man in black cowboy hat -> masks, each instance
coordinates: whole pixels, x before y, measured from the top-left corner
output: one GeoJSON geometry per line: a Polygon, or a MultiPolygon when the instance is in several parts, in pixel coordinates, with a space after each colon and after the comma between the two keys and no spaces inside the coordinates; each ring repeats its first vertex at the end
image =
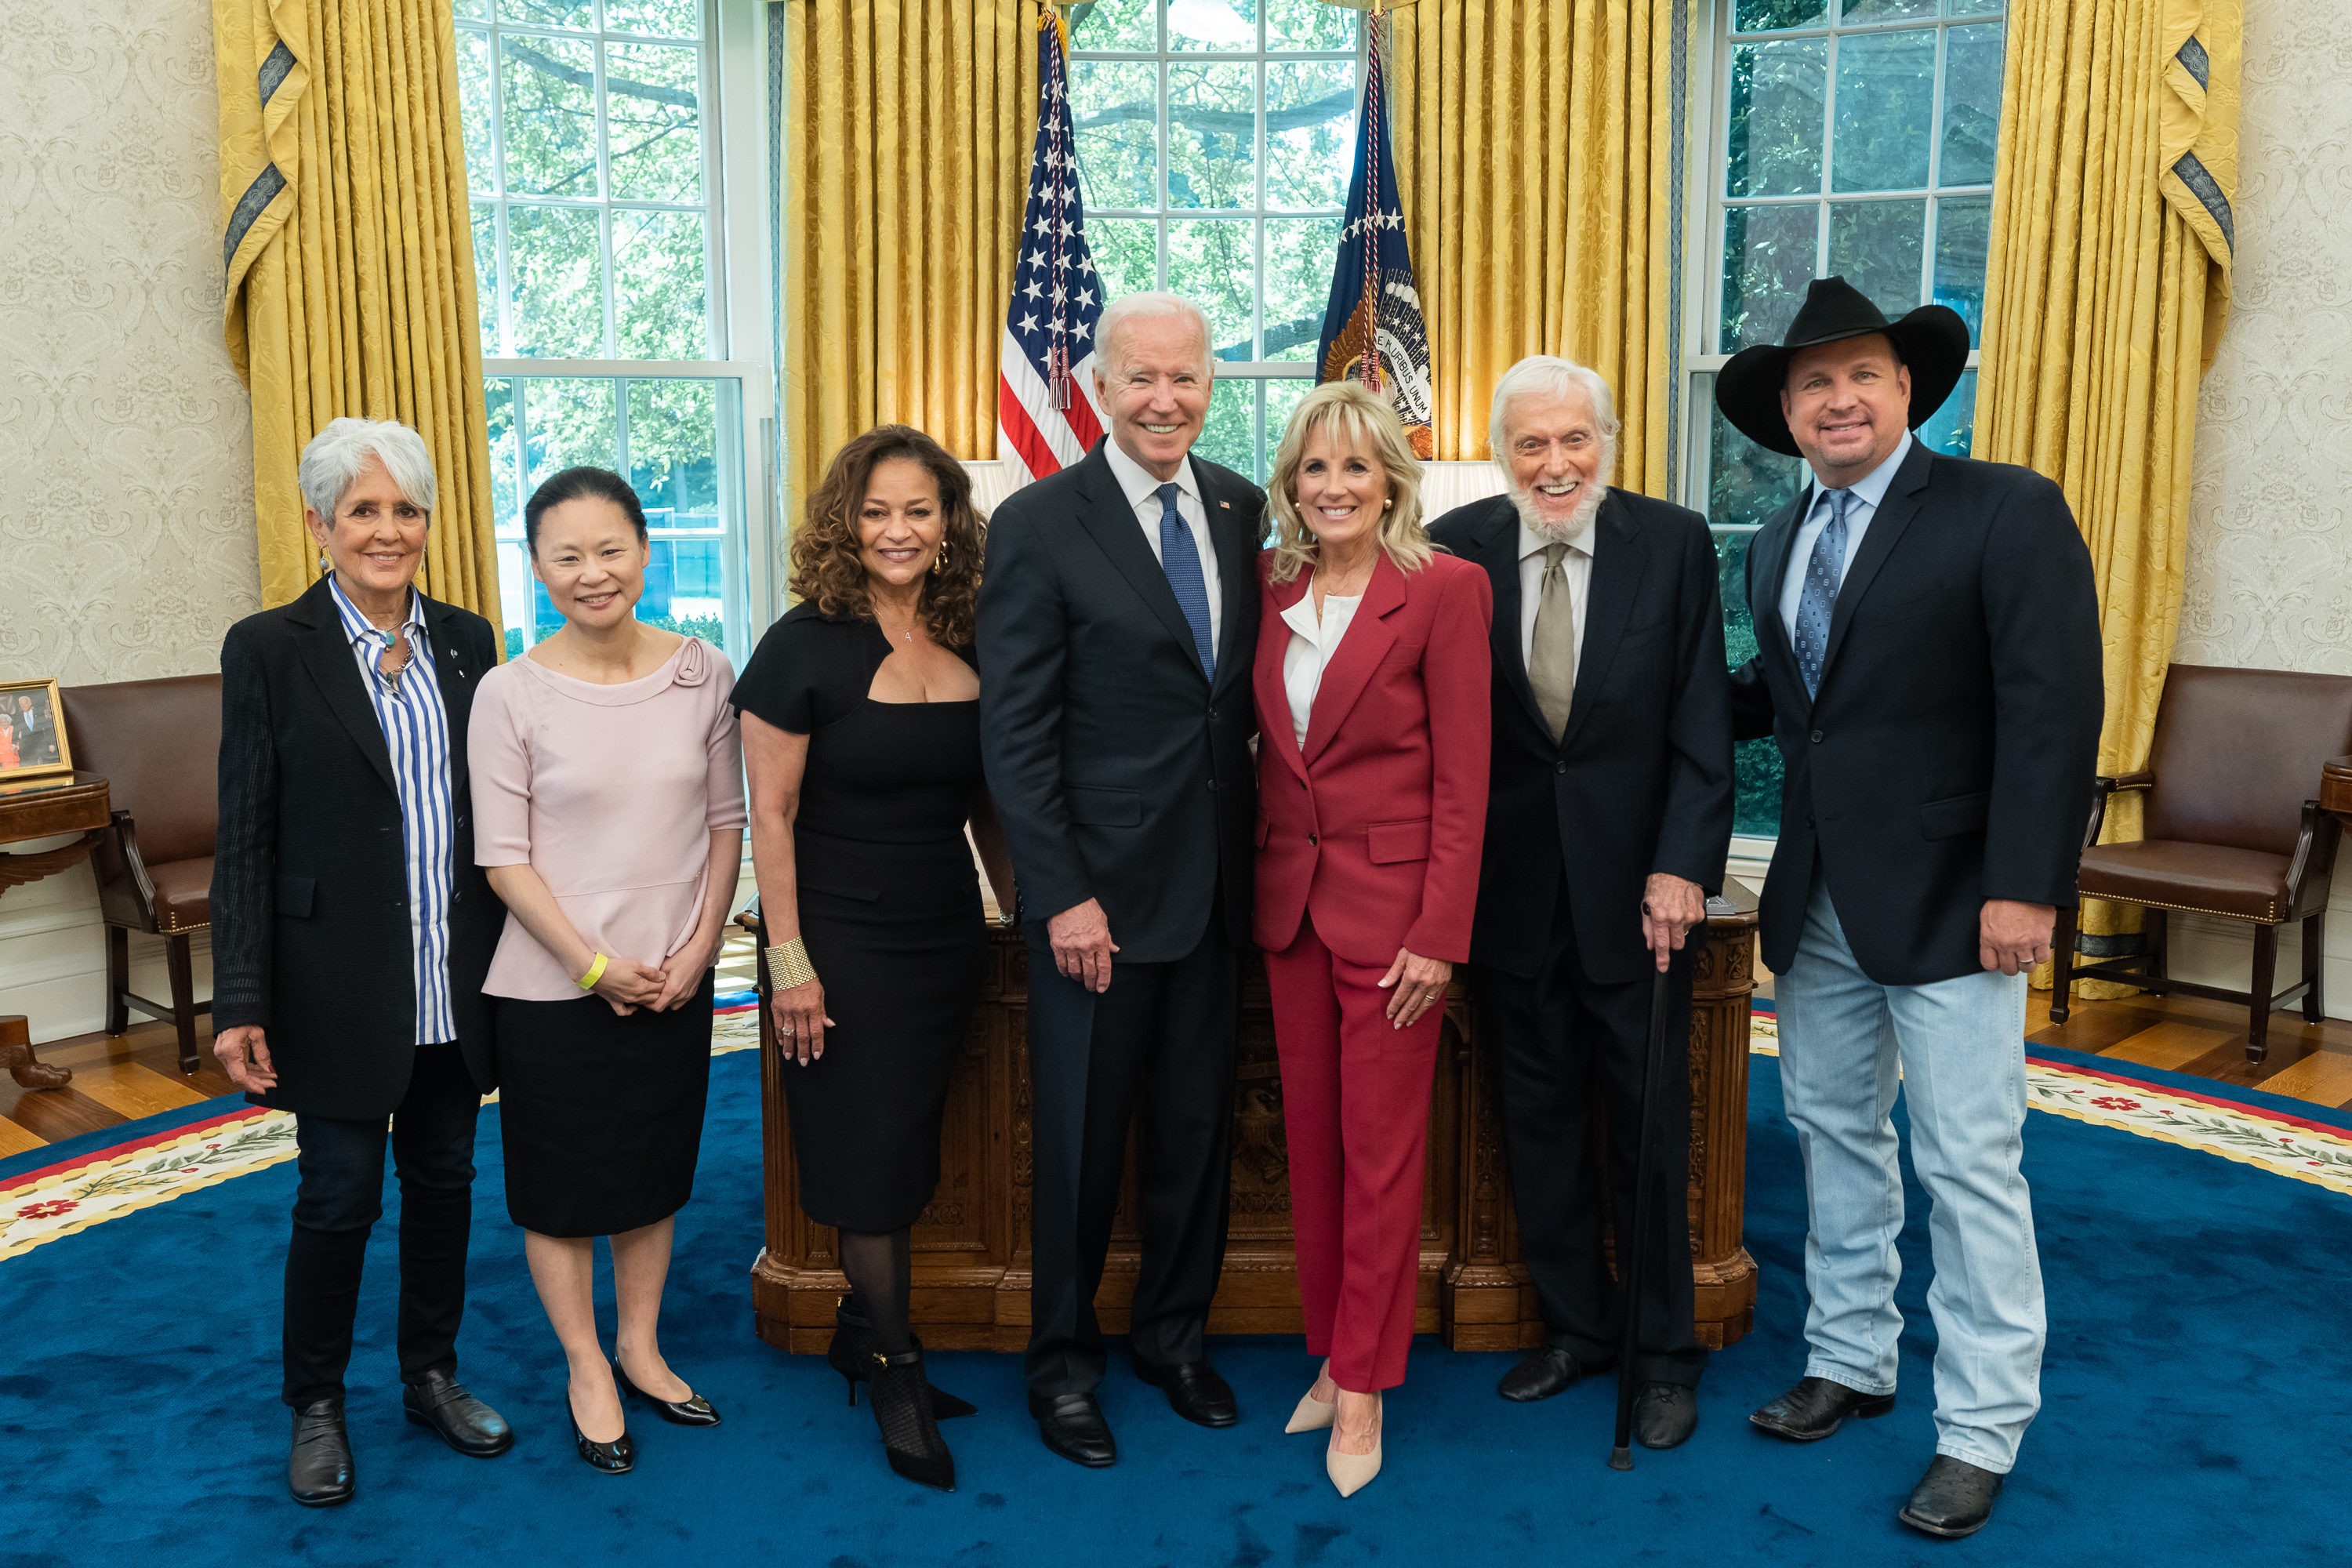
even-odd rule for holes
{"type": "Polygon", "coordinates": [[[1727,419],[1763,447],[1805,458],[1811,483],[1750,543],[1746,584],[1760,652],[1733,676],[1739,735],[1773,735],[1786,764],[1780,835],[1761,902],[1763,960],[1775,973],[1783,1100],[1806,1159],[1809,1363],[1801,1382],[1750,1416],[1759,1428],[1791,1441],[1814,1441],[1893,1407],[1901,1318],[1894,1304],[1903,1197],[1892,1110],[1899,1089],[1908,1107],[1915,1167],[1931,1200],[1937,1454],[1898,1516],[1914,1528],[1949,1538],[1981,1529],[2034,1413],[2046,1322],[2030,1202],[2020,1167],[2025,1104],[2022,1035],[2027,969],[2049,956],[2056,906],[2072,902],[2104,705],[2093,565],[2058,486],[2028,469],[1939,456],[1909,434],[1948,397],[1965,367],[1969,331],[1955,311],[1929,305],[1893,322],[1841,279],[1814,281],[1782,344],[1748,348],[1719,373],[1716,398],[1727,419]]]}

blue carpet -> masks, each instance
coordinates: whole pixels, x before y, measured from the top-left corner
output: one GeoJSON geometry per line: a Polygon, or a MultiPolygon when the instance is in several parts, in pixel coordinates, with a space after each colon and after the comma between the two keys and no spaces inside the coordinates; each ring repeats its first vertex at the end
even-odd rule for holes
{"type": "Polygon", "coordinates": [[[1910,1325],[1896,1413],[1802,1448],[1754,1434],[1744,1415],[1801,1373],[1802,1182],[1771,1058],[1754,1059],[1748,1241],[1763,1269],[1756,1331],[1710,1365],[1696,1438],[1621,1476],[1605,1468],[1612,1392],[1604,1380],[1531,1408],[1505,1405],[1491,1391],[1509,1356],[1450,1353],[1424,1340],[1389,1405],[1386,1472],[1345,1503],[1321,1477],[1321,1439],[1278,1431],[1313,1367],[1295,1340],[1228,1339],[1213,1349],[1244,1408],[1243,1428],[1213,1433],[1180,1422],[1116,1360],[1103,1399],[1122,1447],[1115,1470],[1087,1473],[1044,1453],[1024,1416],[1017,1357],[940,1354],[936,1377],[984,1413],[950,1425],[962,1489],[940,1496],[898,1481],[884,1466],[871,1420],[817,1357],[786,1358],[752,1337],[746,1272],[760,1246],[757,1057],[747,1051],[715,1061],[710,1120],[696,1200],[680,1216],[664,1346],[727,1419],[708,1433],[633,1418],[640,1466],[627,1478],[596,1476],[570,1453],[557,1354],[503,1212],[495,1109],[485,1116],[463,1377],[513,1420],[522,1440],[504,1459],[466,1460],[401,1421],[392,1347],[394,1230],[378,1228],[351,1384],[361,1496],[340,1510],[301,1511],[281,1491],[287,1415],[276,1402],[277,1289],[292,1166],[228,1182],[0,1262],[0,1427],[10,1490],[0,1561],[11,1564],[588,1563],[1255,1564],[1519,1561],[1909,1564],[1975,1559],[2059,1563],[2342,1563],[2345,1553],[2343,1304],[2352,1285],[2352,1200],[2210,1155],[2045,1114],[2032,1117],[2028,1149],[2053,1323],[2041,1415],[1990,1531],[1957,1548],[1903,1531],[1892,1514],[1933,1449],[1924,1203],[1914,1187],[1901,1301],[1910,1325]]]}

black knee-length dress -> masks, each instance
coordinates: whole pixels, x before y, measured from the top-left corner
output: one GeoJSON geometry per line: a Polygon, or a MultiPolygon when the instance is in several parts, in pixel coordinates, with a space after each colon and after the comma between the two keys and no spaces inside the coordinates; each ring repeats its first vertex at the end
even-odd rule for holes
{"type": "Polygon", "coordinates": [[[978,702],[887,703],[867,697],[875,671],[893,649],[872,619],[825,616],[804,601],[770,628],[732,692],[737,708],[779,728],[810,737],[794,834],[800,931],[832,1017],[822,1057],[805,1067],[788,1063],[783,1080],[803,1211],[815,1222],[862,1233],[886,1233],[913,1223],[937,1188],[942,1109],[982,980],[984,945],[979,882],[964,829],[982,782],[978,702]]]}

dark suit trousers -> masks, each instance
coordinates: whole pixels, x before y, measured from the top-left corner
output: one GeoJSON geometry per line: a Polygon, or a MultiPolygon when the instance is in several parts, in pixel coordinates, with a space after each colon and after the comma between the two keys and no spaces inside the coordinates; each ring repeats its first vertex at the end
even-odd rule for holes
{"type": "MultiPolygon", "coordinates": [[[[398,1354],[403,1382],[456,1368],[455,1343],[462,1315],[471,1208],[472,1157],[480,1098],[455,1042],[417,1047],[409,1088],[390,1120],[389,1141],[400,1184],[398,1354]]],[[[297,1118],[299,1182],[284,1279],[284,1400],[298,1409],[322,1398],[341,1398],[352,1346],[365,1251],[372,1226],[381,1215],[387,1130],[383,1119],[344,1120],[302,1115],[297,1118]]]]}
{"type": "Polygon", "coordinates": [[[1139,1204],[1143,1250],[1130,1319],[1130,1346],[1138,1359],[1167,1366],[1205,1359],[1205,1321],[1223,1263],[1231,1154],[1238,959],[1213,900],[1207,930],[1191,954],[1168,963],[1115,963],[1110,987],[1099,996],[1057,973],[1043,921],[1029,923],[1028,1029],[1034,1127],[1032,1331],[1024,1363],[1031,1394],[1048,1397],[1093,1390],[1103,1376],[1107,1357],[1095,1308],[1123,1173],[1129,1122],[1139,1132],[1139,1204]]]}
{"type": "MultiPolygon", "coordinates": [[[[1495,1056],[1523,1260],[1534,1279],[1549,1342],[1590,1367],[1614,1363],[1622,1343],[1622,1296],[1603,1255],[1603,1191],[1596,1125],[1604,1117],[1614,1236],[1631,1237],[1643,1068],[1652,983],[1648,974],[1629,984],[1601,984],[1588,977],[1578,952],[1566,878],[1562,873],[1542,965],[1531,979],[1481,966],[1472,973],[1481,1036],[1495,1056]]],[[[1650,1271],[1642,1309],[1637,1377],[1696,1387],[1706,1353],[1696,1336],[1686,1199],[1690,1086],[1683,1057],[1689,1033],[1691,965],[1706,932],[1702,925],[1670,970],[1665,1105],[1656,1107],[1650,1271]]]]}

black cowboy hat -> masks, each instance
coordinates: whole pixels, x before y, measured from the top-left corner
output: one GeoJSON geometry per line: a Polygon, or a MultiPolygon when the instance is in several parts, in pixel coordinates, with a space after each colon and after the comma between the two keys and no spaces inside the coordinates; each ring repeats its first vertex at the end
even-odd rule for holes
{"type": "Polygon", "coordinates": [[[1813,280],[1781,343],[1752,345],[1733,356],[1717,374],[1715,394],[1717,407],[1733,426],[1765,448],[1790,456],[1801,455],[1780,405],[1788,363],[1795,350],[1876,333],[1888,337],[1912,381],[1906,425],[1915,430],[1936,413],[1955,389],[1964,371],[1969,348],[1966,321],[1945,305],[1925,305],[1891,322],[1867,297],[1838,277],[1813,280]]]}

